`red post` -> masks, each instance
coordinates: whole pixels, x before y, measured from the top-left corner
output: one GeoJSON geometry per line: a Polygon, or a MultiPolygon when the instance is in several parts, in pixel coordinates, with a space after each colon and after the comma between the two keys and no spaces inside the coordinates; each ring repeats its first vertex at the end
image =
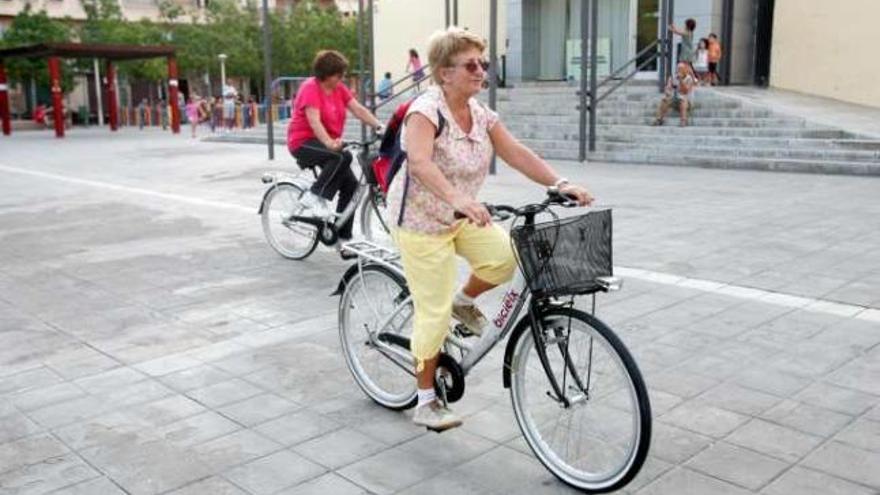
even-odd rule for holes
{"type": "Polygon", "coordinates": [[[172,131],[175,135],[180,132],[180,109],[178,103],[178,69],[175,57],[168,57],[168,74],[169,80],[168,84],[169,88],[168,104],[170,105],[171,125],[172,131]]]}
{"type": "Polygon", "coordinates": [[[0,120],[2,120],[2,131],[4,135],[10,135],[11,131],[10,112],[8,94],[8,88],[4,64],[2,60],[0,60],[0,120]]]}
{"type": "Polygon", "coordinates": [[[118,119],[117,103],[115,83],[115,69],[112,62],[107,60],[106,71],[107,87],[106,89],[108,101],[109,122],[111,131],[116,131],[118,127],[117,117],[118,119]]]}
{"type": "Polygon", "coordinates": [[[53,114],[56,138],[64,138],[64,121],[62,97],[60,61],[58,57],[49,57],[48,62],[53,110],[53,114]]]}

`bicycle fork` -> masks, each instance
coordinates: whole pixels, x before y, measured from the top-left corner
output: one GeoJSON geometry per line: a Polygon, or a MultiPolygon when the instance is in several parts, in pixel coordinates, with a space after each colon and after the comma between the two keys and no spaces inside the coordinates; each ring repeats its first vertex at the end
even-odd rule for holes
{"type": "Polygon", "coordinates": [[[570,355],[568,346],[571,332],[570,323],[564,334],[557,328],[550,328],[553,332],[552,336],[548,335],[548,330],[544,324],[544,318],[539,315],[543,311],[532,303],[529,308],[530,327],[538,356],[552,389],[547,391],[547,395],[557,402],[566,409],[578,404],[585,403],[589,400],[589,380],[592,362],[592,341],[590,345],[590,359],[587,377],[586,387],[577,372],[570,355]],[[555,343],[563,358],[563,382],[561,387],[558,381],[547,356],[547,348],[555,343]],[[570,372],[576,390],[580,392],[570,398],[566,393],[566,381],[570,372]]]}

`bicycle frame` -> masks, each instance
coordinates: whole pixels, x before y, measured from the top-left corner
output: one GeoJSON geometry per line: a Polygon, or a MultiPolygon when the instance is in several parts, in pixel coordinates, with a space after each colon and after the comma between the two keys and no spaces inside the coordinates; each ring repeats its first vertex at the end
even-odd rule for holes
{"type": "MultiPolygon", "coordinates": [[[[353,152],[353,164],[357,163],[358,177],[358,186],[349,204],[337,217],[332,224],[334,231],[354,216],[359,207],[370,207],[366,204],[370,198],[369,192],[371,187],[367,182],[360,155],[353,152]]],[[[305,171],[293,174],[285,171],[265,172],[262,177],[262,183],[273,184],[265,192],[257,213],[262,214],[268,196],[278,185],[287,183],[295,185],[304,190],[309,190],[315,179],[308,177],[305,171]]],[[[321,221],[321,226],[325,223],[321,221]]]]}
{"type": "MultiPolygon", "coordinates": [[[[471,343],[451,334],[446,337],[445,345],[455,346],[462,351],[463,356],[459,363],[466,375],[499,342],[505,338],[519,320],[520,315],[530,298],[526,282],[520,271],[516,271],[513,278],[506,286],[500,306],[495,310],[488,326],[476,342],[471,343]]],[[[400,255],[389,249],[364,240],[345,244],[344,249],[358,255],[358,262],[350,268],[343,281],[344,284],[357,271],[362,271],[365,263],[374,263],[382,265],[403,276],[403,270],[398,261],[400,255]]],[[[385,342],[378,338],[380,334],[393,329],[392,322],[409,307],[413,297],[409,295],[392,311],[383,317],[375,332],[370,334],[371,344],[399,365],[408,367],[406,371],[413,373],[415,361],[411,354],[385,342]]],[[[413,315],[410,311],[402,324],[407,324],[413,315]]]]}

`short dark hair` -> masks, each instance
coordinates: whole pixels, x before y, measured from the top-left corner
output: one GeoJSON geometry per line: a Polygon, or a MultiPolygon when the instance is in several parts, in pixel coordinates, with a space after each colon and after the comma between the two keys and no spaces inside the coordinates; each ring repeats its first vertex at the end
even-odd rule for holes
{"type": "Polygon", "coordinates": [[[690,18],[685,21],[685,25],[689,31],[694,31],[696,27],[696,22],[694,19],[690,18]]]}
{"type": "Polygon", "coordinates": [[[392,76],[390,72],[386,72],[384,75],[385,78],[389,78],[389,80],[392,76]]]}
{"type": "Polygon", "coordinates": [[[711,33],[707,36],[710,38],[713,38],[718,39],[718,37],[716,33],[711,33]]]}
{"type": "Polygon", "coordinates": [[[345,56],[335,50],[322,50],[317,53],[313,62],[313,71],[314,75],[319,81],[323,81],[332,76],[343,76],[348,68],[349,63],[345,56]]]}

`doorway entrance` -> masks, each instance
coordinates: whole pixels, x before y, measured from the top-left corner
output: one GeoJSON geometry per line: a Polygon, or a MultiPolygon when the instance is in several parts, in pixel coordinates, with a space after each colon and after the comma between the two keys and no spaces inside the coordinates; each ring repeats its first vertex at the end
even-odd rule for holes
{"type": "Polygon", "coordinates": [[[775,4],[775,0],[766,0],[757,3],[756,8],[755,62],[754,85],[765,87],[769,85],[770,79],[771,55],[772,45],[773,16],[775,4]]]}

